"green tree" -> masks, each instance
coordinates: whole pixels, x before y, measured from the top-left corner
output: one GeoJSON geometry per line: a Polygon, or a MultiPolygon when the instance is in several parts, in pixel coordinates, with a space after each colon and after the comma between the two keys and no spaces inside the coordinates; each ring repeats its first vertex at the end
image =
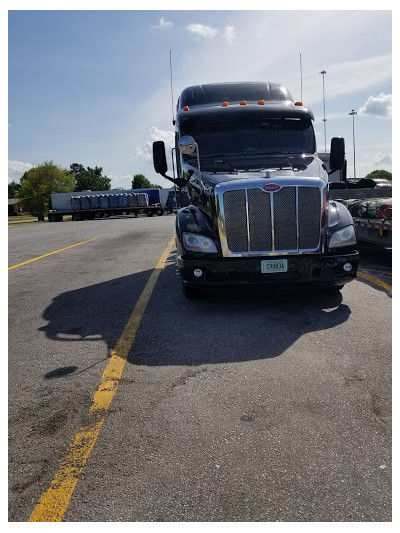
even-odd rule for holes
{"type": "Polygon", "coordinates": [[[29,212],[33,215],[38,217],[38,220],[43,220],[48,209],[51,193],[69,192],[73,191],[75,186],[75,181],[73,175],[66,169],[62,168],[51,161],[46,161],[41,164],[28,170],[21,179],[21,188],[16,193],[18,198],[24,199],[24,204],[29,212]]]}
{"type": "Polygon", "coordinates": [[[155,188],[161,189],[163,188],[159,185],[152,184],[143,174],[136,174],[133,176],[132,185],[132,189],[136,189],[155,188]]]}
{"type": "Polygon", "coordinates": [[[376,179],[383,179],[392,180],[392,173],[388,171],[380,169],[381,170],[375,170],[366,175],[365,178],[376,179]]]}
{"type": "Polygon", "coordinates": [[[78,178],[85,170],[84,166],[82,164],[74,163],[70,165],[70,171],[74,176],[76,181],[78,178]]]}
{"type": "Polygon", "coordinates": [[[70,166],[72,174],[75,176],[76,182],[75,191],[79,191],[88,190],[94,191],[111,190],[111,179],[106,176],[101,175],[103,171],[102,167],[95,166],[95,168],[88,167],[84,170],[82,166],[75,163],[70,166]]]}
{"type": "Polygon", "coordinates": [[[8,183],[8,198],[11,199],[16,198],[16,192],[21,188],[21,184],[13,180],[12,182],[8,183]]]}

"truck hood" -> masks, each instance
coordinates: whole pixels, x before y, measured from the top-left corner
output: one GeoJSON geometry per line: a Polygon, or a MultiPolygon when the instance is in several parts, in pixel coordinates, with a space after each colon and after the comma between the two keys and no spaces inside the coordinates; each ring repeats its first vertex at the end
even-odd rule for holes
{"type": "MultiPolygon", "coordinates": [[[[253,178],[271,180],[281,177],[290,178],[290,177],[301,178],[319,178],[328,183],[328,174],[325,166],[317,156],[313,155],[292,156],[280,157],[273,156],[265,158],[259,163],[254,159],[244,162],[227,159],[225,160],[217,160],[210,162],[206,160],[200,162],[201,170],[201,178],[205,186],[213,188],[218,184],[234,180],[240,180],[253,178]],[[244,168],[250,166],[254,168],[244,168]]],[[[190,160],[184,167],[185,172],[190,176],[198,174],[197,167],[194,160],[190,160]]]]}

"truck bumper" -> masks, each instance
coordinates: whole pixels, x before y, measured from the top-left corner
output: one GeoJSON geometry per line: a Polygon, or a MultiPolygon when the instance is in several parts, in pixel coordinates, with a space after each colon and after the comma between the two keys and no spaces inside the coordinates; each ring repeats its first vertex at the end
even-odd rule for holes
{"type": "Polygon", "coordinates": [[[328,287],[341,286],[355,279],[357,275],[359,253],[355,251],[351,253],[342,255],[311,255],[276,257],[224,258],[184,258],[178,256],[177,263],[184,285],[193,287],[198,286],[234,285],[239,284],[267,284],[271,285],[292,284],[323,286],[328,287]],[[266,259],[283,259],[288,259],[288,272],[265,274],[261,272],[261,260],[266,259]],[[195,276],[195,270],[198,275],[200,269],[202,273],[200,277],[195,276]]]}

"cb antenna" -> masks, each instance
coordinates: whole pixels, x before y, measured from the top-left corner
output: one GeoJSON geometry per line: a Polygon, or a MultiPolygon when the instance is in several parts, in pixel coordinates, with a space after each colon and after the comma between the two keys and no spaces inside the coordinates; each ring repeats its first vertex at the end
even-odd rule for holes
{"type": "Polygon", "coordinates": [[[302,67],[302,56],[300,52],[300,82],[301,98],[300,97],[301,103],[303,100],[303,84],[302,67]]]}
{"type": "Polygon", "coordinates": [[[171,95],[171,99],[172,117],[172,122],[175,126],[174,111],[174,103],[173,90],[172,71],[172,53],[170,49],[170,77],[171,95]]]}

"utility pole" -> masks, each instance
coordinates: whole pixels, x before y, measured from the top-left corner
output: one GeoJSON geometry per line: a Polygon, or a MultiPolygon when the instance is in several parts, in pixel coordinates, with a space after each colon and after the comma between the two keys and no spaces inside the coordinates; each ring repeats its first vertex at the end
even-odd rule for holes
{"type": "Polygon", "coordinates": [[[325,113],[325,87],[324,80],[326,72],[325,70],[321,71],[320,74],[322,74],[323,84],[323,106],[324,116],[323,120],[324,124],[324,133],[325,149],[325,153],[327,152],[326,143],[326,121],[327,121],[325,113]]]}
{"type": "Polygon", "coordinates": [[[353,124],[352,123],[353,129],[353,156],[354,174],[354,178],[356,178],[356,173],[355,154],[355,134],[354,117],[357,113],[353,108],[349,115],[352,116],[352,120],[353,124]]]}

